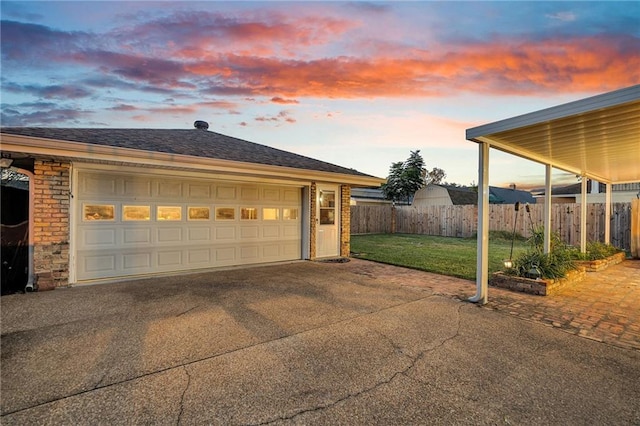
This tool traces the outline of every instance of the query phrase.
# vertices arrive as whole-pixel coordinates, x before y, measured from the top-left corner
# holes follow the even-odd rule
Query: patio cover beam
[[[552,212],[551,206],[552,200],[552,166],[548,164],[545,167],[545,194],[544,217],[544,243],[543,250],[545,254],[550,252],[551,242],[550,236]]]
[[[605,228],[604,243],[608,245],[611,243],[611,216],[612,188],[612,184],[608,183],[606,184],[605,201]]]
[[[489,219],[489,143],[479,143],[479,150],[478,189],[478,217],[477,240],[476,284],[476,293],[473,297],[469,298],[470,301],[482,304],[486,304],[488,300],[488,265]]]
[[[587,238],[586,234],[587,224],[587,179],[584,177],[582,177],[581,184],[581,198],[580,221],[580,249],[581,253],[586,253],[586,248]],[[598,182],[592,182],[592,185],[598,184]]]

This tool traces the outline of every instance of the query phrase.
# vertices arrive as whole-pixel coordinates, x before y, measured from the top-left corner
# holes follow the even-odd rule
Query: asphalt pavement
[[[453,296],[437,294],[423,282],[453,279],[354,259],[347,263],[300,262],[133,281],[104,285],[81,286],[1,298],[1,425],[58,424],[165,424],[169,425],[226,424],[253,425],[276,424],[386,425],[419,424],[563,424],[640,424],[640,351],[586,339],[497,311],[487,310]],[[475,284],[461,280],[456,285],[468,286],[472,295]]]

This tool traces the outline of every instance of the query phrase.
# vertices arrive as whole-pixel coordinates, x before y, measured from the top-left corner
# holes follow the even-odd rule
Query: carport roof
[[[490,147],[601,182],[608,183],[627,183],[640,181],[640,84],[630,87],[480,126],[468,129],[465,136],[468,140],[480,143],[488,143]]]

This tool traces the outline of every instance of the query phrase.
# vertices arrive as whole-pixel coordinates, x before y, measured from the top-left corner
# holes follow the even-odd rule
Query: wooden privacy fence
[[[351,206],[351,234],[394,233],[420,234],[455,237],[472,237],[477,231],[477,205],[415,207],[409,206],[357,206]],[[489,207],[489,227],[491,231],[504,231],[513,232],[515,222],[516,232],[526,237],[530,236],[532,227],[542,226],[544,222],[544,204],[529,204],[529,213],[522,204],[519,211],[515,211],[514,205],[492,204]],[[580,245],[580,216],[581,204],[552,204],[552,230],[559,233],[564,242],[573,245]],[[611,208],[611,242],[614,246],[630,251],[631,241],[631,203],[612,203]],[[604,232],[605,204],[587,204],[587,241],[604,241]]]

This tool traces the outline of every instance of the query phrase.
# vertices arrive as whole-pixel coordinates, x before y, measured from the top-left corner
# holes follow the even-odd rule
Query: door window
[[[320,191],[320,198],[319,202],[320,208],[320,224],[327,225],[331,225],[335,224],[335,191]]]

